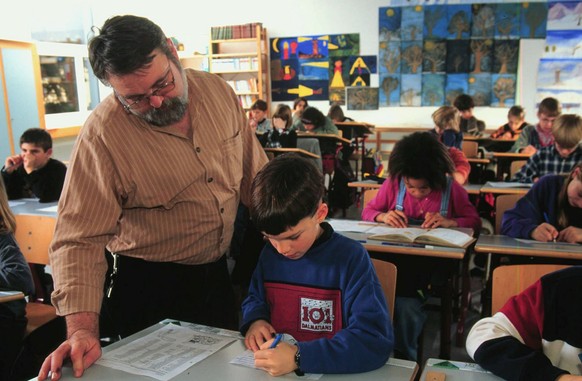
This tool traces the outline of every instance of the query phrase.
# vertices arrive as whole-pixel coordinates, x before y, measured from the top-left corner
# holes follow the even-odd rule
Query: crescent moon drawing
[[[274,52],[279,53],[278,44],[279,38],[274,38],[272,42],[272,47]]]

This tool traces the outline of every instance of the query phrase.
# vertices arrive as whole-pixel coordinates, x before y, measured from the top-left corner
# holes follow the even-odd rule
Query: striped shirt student
[[[555,139],[554,144],[540,149],[528,159],[527,163],[522,168],[513,178],[512,181],[526,183],[533,183],[542,176],[548,174],[554,174],[569,173],[578,162],[582,161],[582,149],[579,144],[582,140],[582,118],[574,114],[563,114],[556,119],[552,127],[552,133]]]

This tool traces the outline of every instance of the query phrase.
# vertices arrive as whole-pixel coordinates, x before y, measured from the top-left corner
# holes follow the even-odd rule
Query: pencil
[[[270,345],[269,349],[273,349],[276,348],[276,347],[281,340],[284,334],[278,333],[275,338],[271,345]]]
[[[548,214],[545,212],[543,212],[544,219],[546,223],[550,224],[550,222]],[[552,242],[556,242],[556,238],[554,237],[552,240]]]

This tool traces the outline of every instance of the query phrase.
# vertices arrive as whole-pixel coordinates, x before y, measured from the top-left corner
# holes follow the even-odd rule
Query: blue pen
[[[545,212],[543,212],[544,219],[546,223],[550,224],[550,222],[548,214]],[[556,238],[553,238],[552,241],[555,242],[556,242]]]
[[[271,345],[270,345],[269,349],[273,349],[276,348],[276,347],[281,340],[284,334],[278,333],[275,338]]]

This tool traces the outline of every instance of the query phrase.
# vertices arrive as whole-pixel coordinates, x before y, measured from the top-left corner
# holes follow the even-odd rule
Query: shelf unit
[[[258,99],[265,100],[270,107],[270,84],[269,51],[267,31],[261,24],[255,23],[254,28],[254,37],[247,38],[211,39],[209,53],[209,71],[221,76],[235,91],[244,109],[249,110],[252,103]],[[215,27],[217,28],[234,29],[241,26],[232,26],[230,27]]]

